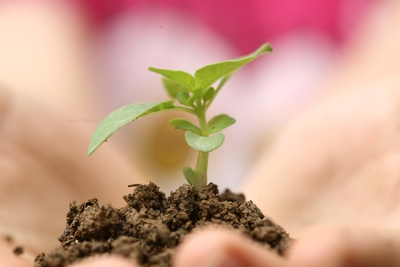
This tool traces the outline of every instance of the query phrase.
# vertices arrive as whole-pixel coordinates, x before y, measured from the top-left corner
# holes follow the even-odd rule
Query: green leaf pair
[[[149,70],[163,76],[168,80],[163,80],[168,93],[171,97],[176,99],[179,93],[183,91],[187,93],[191,92],[197,95],[202,96],[208,92],[212,95],[207,95],[208,100],[209,99],[213,98],[211,91],[208,90],[215,82],[224,77],[229,78],[233,72],[252,61],[262,54],[272,51],[272,47],[268,44],[264,44],[252,54],[238,59],[220,62],[206,66],[197,70],[193,76],[186,72],[178,70],[159,69],[159,68],[150,67]]]

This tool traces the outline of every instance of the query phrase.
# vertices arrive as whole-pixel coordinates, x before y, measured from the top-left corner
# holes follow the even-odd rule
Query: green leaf
[[[169,121],[169,123],[173,125],[177,129],[182,129],[191,131],[200,135],[202,134],[202,132],[200,128],[189,121],[185,119],[181,118],[174,118]]]
[[[179,102],[180,103],[184,105],[189,105],[187,104],[189,97],[190,99],[190,95],[187,92],[183,91],[181,91],[177,96],[177,98]]]
[[[170,110],[175,108],[174,104],[173,106],[174,100],[166,100],[168,101],[157,102],[160,104],[148,110],[142,114],[137,118],[140,118],[149,115],[167,110]],[[136,103],[139,104],[141,103]]]
[[[202,136],[200,136],[190,131],[186,131],[185,135],[185,139],[189,146],[198,151],[203,152],[210,152],[220,147],[223,143],[225,138],[223,134],[219,133],[215,135],[206,137]]]
[[[219,115],[211,119],[208,123],[209,134],[212,134],[217,133],[230,126],[234,124],[236,121],[235,119],[227,115],[223,114],[224,115]]]
[[[249,55],[253,55],[257,57],[266,53],[270,52],[274,51],[273,50],[272,46],[269,43],[265,43],[259,47],[256,51]]]
[[[185,177],[189,184],[196,186],[199,182],[198,176],[191,167],[184,167],[183,169],[183,173]]]
[[[96,129],[93,135],[88,149],[87,154],[90,155],[103,143],[113,134],[119,129],[135,119],[148,115],[162,111],[173,109],[176,107],[172,104],[174,100],[169,100],[160,102],[139,103],[133,104],[122,107],[114,111],[110,114],[102,121],[100,123]]]
[[[192,97],[191,95],[187,101],[187,105],[190,106],[192,106],[193,108],[194,104],[195,100],[196,100],[196,96],[194,95],[192,95]]]
[[[162,79],[163,83],[163,84],[168,94],[171,98],[177,99],[177,96],[180,92],[185,91],[183,92],[187,92],[191,91],[184,85],[169,79],[165,78]]]
[[[194,89],[194,87],[196,83],[194,77],[190,74],[186,72],[182,71],[171,70],[149,67],[149,70],[153,72],[157,73],[167,78],[185,86],[190,89]]]
[[[257,58],[259,56],[267,52],[271,52],[272,48],[269,44],[265,44],[261,46],[261,47],[251,54],[244,57],[239,58],[235,60],[230,60],[217,63],[209,65],[199,69],[195,73],[194,78],[198,86],[202,88],[202,90],[207,90],[211,86],[218,80],[224,77],[224,76],[228,75]]]
[[[203,100],[206,102],[214,98],[215,94],[215,89],[212,87],[210,87],[205,93],[203,97]]]

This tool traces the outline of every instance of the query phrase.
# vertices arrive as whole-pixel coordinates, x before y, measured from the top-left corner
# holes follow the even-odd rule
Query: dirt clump
[[[228,190],[220,194],[216,185],[211,183],[198,192],[194,191],[190,185],[183,185],[166,197],[153,182],[148,185],[140,185],[136,186],[133,193],[123,197],[128,204],[122,208],[116,209],[109,205],[100,206],[97,199],[92,199],[78,205],[75,201],[70,203],[70,209],[67,215],[67,225],[59,240],[62,245],[48,254],[42,253],[35,258],[35,267],[61,267],[91,256],[102,254],[116,254],[130,259],[145,267],[169,267],[176,248],[187,234],[199,227],[210,225],[222,225],[240,232],[269,249],[276,251],[280,255],[284,254],[290,243],[291,239],[282,227],[275,224],[264,216],[260,210],[250,201],[246,202],[242,194],[234,194]]]
[[[18,256],[24,253],[24,248],[21,246],[16,246],[13,250],[14,255]]]

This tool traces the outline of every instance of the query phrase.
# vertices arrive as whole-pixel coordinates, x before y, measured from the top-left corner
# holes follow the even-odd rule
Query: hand
[[[285,227],[289,232],[296,235],[302,228],[319,223],[352,224],[356,223],[375,227],[396,228],[400,219],[399,213],[398,196],[400,181],[400,128],[398,127],[400,103],[400,81],[393,81],[377,86],[340,95],[326,100],[299,118],[288,127],[269,154],[261,160],[252,180],[247,188],[247,195],[254,196],[253,201],[261,207],[263,211]]]
[[[384,84],[385,85],[346,93],[327,99],[292,123],[283,133],[270,153],[261,161],[253,179],[247,187],[246,196],[253,196],[252,200],[271,218],[284,227],[291,235],[297,239],[284,260],[237,234],[214,229],[195,234],[186,240],[177,255],[176,267],[190,266],[197,267],[239,266],[256,267],[260,266],[317,267],[346,266],[359,267],[400,266],[400,257],[398,253],[400,249],[400,208],[398,204],[400,185],[400,135],[399,121],[400,99],[400,80]]]
[[[327,267],[340,266],[363,267],[400,266],[400,257],[398,253],[400,248],[399,231],[395,232],[359,227],[317,227],[310,229],[300,236],[284,259],[273,253],[268,252],[259,245],[240,235],[226,230],[217,229],[211,229],[195,233],[188,237],[178,252],[175,261],[174,267],[183,267],[187,266],[198,267],[236,267],[240,266],[255,267],[273,266],[278,267]]]
[[[143,183],[143,176],[133,165],[115,151],[110,144],[105,145],[91,157],[86,156],[87,147],[93,130],[60,115],[57,111],[37,103],[30,99],[6,90],[0,90],[0,167],[1,171],[0,188],[0,235],[10,235],[15,241],[11,244],[5,242],[1,236],[0,244],[1,262],[3,266],[23,266],[24,259],[29,258],[27,267],[32,265],[33,255],[43,251],[50,251],[57,243],[57,238],[62,233],[65,222],[65,215],[68,210],[68,204],[71,200],[84,201],[90,198],[97,197],[104,203],[111,203],[115,206],[122,206],[123,202],[122,195],[129,192],[127,185],[133,183]],[[25,252],[21,258],[16,259],[11,250],[16,245],[23,245]],[[126,188],[126,192],[121,192],[121,188]]]
[[[289,263],[296,258],[297,266],[395,266],[400,263],[400,258],[396,251],[400,246],[399,210],[400,160],[400,130],[398,126],[400,105],[400,79],[384,82],[366,89],[344,93],[327,99],[297,119],[284,131],[274,147],[260,162],[252,180],[248,185],[246,194],[253,197],[253,201],[262,208],[265,214],[280,224],[299,241],[295,243],[289,256]],[[331,226],[314,228],[313,226],[323,224]],[[302,229],[311,228],[304,233]]]

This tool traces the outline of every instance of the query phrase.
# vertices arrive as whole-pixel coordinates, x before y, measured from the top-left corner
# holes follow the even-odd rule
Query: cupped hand
[[[211,229],[194,234],[184,242],[176,257],[176,267],[193,266],[200,267],[245,266],[329,267],[340,266],[363,267],[400,266],[400,207],[399,203],[400,191],[400,80],[392,80],[359,90],[344,93],[330,97],[308,111],[287,127],[270,153],[263,158],[248,185],[246,194],[263,210],[264,214],[282,226],[296,239],[284,259],[280,258],[242,236],[218,229]]]
[[[62,234],[69,202],[73,200],[83,201],[97,196],[102,204],[111,203],[117,207],[123,204],[122,195],[129,192],[127,184],[144,182],[144,177],[134,166],[112,148],[110,144],[106,144],[90,157],[85,156],[93,129],[98,124],[87,127],[81,121],[62,115],[56,111],[31,99],[3,89],[0,93],[0,161],[1,176],[0,183],[0,257],[2,266],[32,266],[33,255],[40,252],[49,250],[57,245],[57,238]],[[25,253],[17,258],[10,251],[17,245],[23,246]],[[3,236],[10,236],[14,242],[7,242]],[[120,188],[126,188],[126,192],[122,192]]]
[[[289,232],[296,234],[303,228],[317,223],[358,224],[391,228],[397,228],[400,220],[400,207],[398,203],[400,196],[400,108],[400,80],[391,80],[364,89],[341,94],[327,99],[293,122],[283,133],[273,149],[261,160],[247,188],[247,194],[253,196],[253,201],[261,207],[263,211],[285,227]]]
[[[270,152],[261,160],[248,185],[246,194],[260,207],[266,215],[281,225],[298,240],[287,257],[289,266],[400,266],[400,257],[397,252],[400,247],[400,201],[400,80],[392,79],[357,90],[346,92],[329,97],[299,117],[288,126]]]
[[[391,267],[400,266],[400,257],[398,253],[400,246],[399,231],[395,232],[376,228],[375,229],[356,226],[320,226],[309,229],[301,235],[298,238],[284,258],[280,257],[276,253],[268,251],[264,248],[237,233],[226,230],[212,228],[195,233],[188,237],[178,251],[173,266],[178,267],[184,267],[188,266],[197,267],[263,267],[267,266],[280,267],[331,267],[338,266],[361,267]]]

